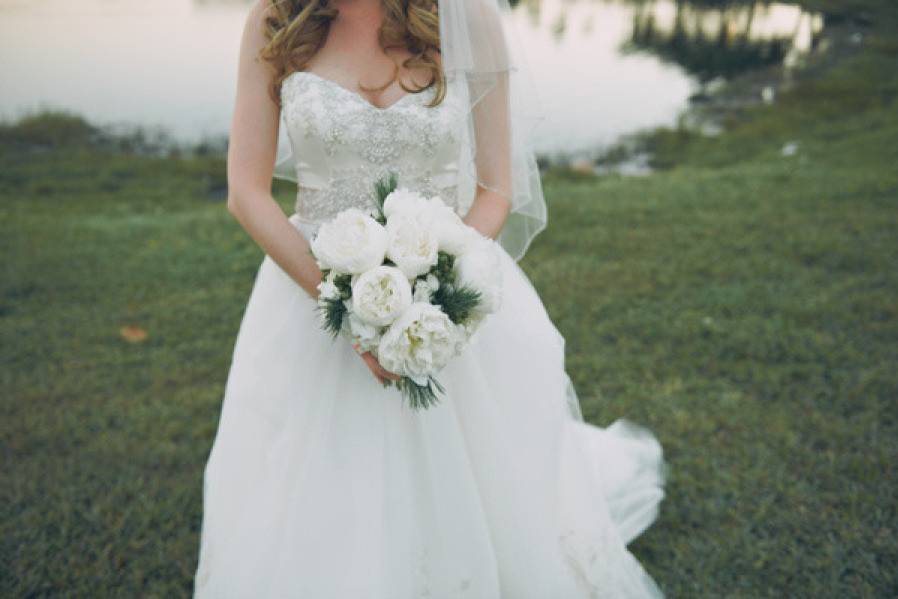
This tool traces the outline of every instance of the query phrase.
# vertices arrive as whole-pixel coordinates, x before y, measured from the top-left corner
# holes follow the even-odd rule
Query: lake
[[[627,133],[654,126],[674,124],[692,96],[706,84],[733,76],[744,70],[771,63],[789,64],[813,48],[824,26],[824,18],[787,4],[772,2],[641,0],[520,0],[507,17],[526,50],[546,118],[538,131],[537,146],[541,154],[572,156],[605,147]],[[233,103],[238,45],[249,0],[0,0],[0,117],[10,120],[41,108],[72,110],[99,124],[134,124],[167,130],[176,140],[188,142],[227,135]]]

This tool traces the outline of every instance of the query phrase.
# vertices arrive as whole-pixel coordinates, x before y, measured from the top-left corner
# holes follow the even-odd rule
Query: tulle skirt
[[[576,395],[564,368],[564,342],[523,270],[502,251],[503,301],[501,310],[484,321],[463,354],[455,358],[438,376],[446,391],[438,405],[423,411],[410,411],[396,390],[382,387],[344,338],[333,339],[322,331],[313,300],[267,255],[261,264],[236,339],[217,432],[203,478],[203,516],[198,566],[194,583],[195,598],[404,599],[578,599],[582,597],[658,597],[661,591],[625,546],[655,520],[663,494],[664,466],[660,445],[649,431],[621,419],[605,429],[581,421]],[[289,220],[308,238],[312,229],[294,213]]]

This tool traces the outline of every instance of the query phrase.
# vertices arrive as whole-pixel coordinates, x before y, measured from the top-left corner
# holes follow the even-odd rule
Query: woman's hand
[[[470,226],[486,237],[496,239],[501,231],[507,219],[511,209],[511,202],[505,197],[491,190],[478,186],[474,200],[467,213],[462,220],[466,224]]]
[[[388,371],[382,367],[376,357],[369,351],[360,353],[360,355],[377,380],[383,385],[387,385],[387,379],[395,381],[400,380],[400,376],[394,373]],[[358,344],[354,344],[353,347],[358,352]]]

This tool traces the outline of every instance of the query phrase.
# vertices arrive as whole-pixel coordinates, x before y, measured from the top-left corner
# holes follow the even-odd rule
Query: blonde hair
[[[285,78],[294,71],[305,69],[311,59],[323,45],[332,21],[339,12],[330,5],[328,0],[270,0],[270,6],[264,22],[268,41],[259,56],[271,64],[276,74],[269,90],[272,99],[280,107],[280,89]],[[378,32],[378,42],[383,49],[404,48],[412,54],[400,64],[406,68],[424,68],[431,74],[429,83],[420,87],[408,87],[400,79],[399,84],[408,93],[419,93],[435,85],[436,92],[429,106],[436,106],[445,98],[446,82],[441,66],[433,55],[440,52],[439,23],[436,0],[382,0],[384,7],[384,20]],[[381,87],[364,89],[385,89],[396,77],[395,73],[393,78]]]

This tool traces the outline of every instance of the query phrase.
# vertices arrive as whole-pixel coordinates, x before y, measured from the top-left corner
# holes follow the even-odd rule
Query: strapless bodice
[[[283,81],[281,92],[283,116],[291,146],[297,180],[296,213],[303,220],[319,224],[346,208],[355,207],[365,209],[374,208],[374,182],[393,171],[398,175],[400,185],[418,190],[427,195],[438,195],[461,211],[457,203],[458,167],[461,143],[459,120],[463,115],[461,99],[450,90],[440,104],[432,108],[427,106],[436,91],[433,87],[417,94],[407,94],[386,108],[375,106],[360,95],[312,72],[298,71],[291,74]]]

